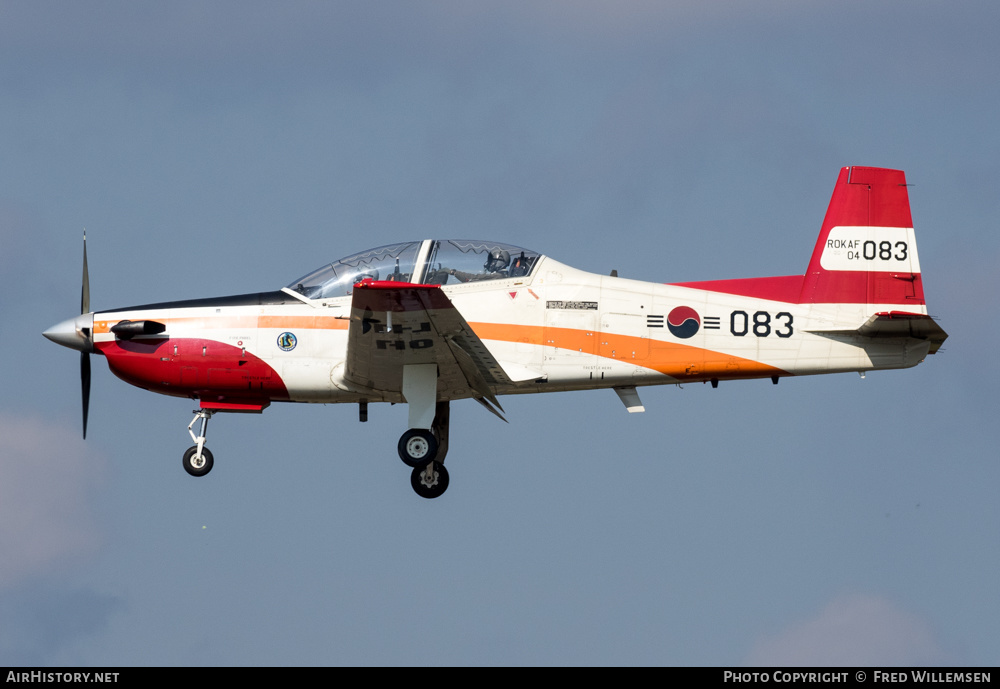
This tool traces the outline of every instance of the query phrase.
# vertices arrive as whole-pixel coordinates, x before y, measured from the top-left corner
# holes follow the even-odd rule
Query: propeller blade
[[[82,402],[83,420],[83,437],[85,440],[86,436],[89,409],[89,401],[91,382],[91,369],[89,353],[83,352],[80,359],[81,373]]]
[[[83,272],[82,279],[81,302],[81,314],[85,314],[90,312],[90,297],[89,276],[86,245],[86,235],[84,230]]]
[[[91,383],[91,368],[89,354],[81,351],[81,358],[80,362],[81,376],[83,427],[83,439],[86,439],[87,426],[89,413],[89,402]],[[90,297],[89,274],[86,245],[86,234],[84,230],[83,263],[81,298],[81,314],[86,314],[90,312]]]

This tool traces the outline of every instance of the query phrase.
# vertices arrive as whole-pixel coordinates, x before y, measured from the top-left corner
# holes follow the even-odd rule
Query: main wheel
[[[437,498],[445,492],[449,484],[449,475],[444,465],[432,460],[426,464],[415,467],[411,474],[411,485],[416,493],[421,497],[429,499]]]
[[[435,459],[438,452],[438,443],[431,431],[422,429],[410,429],[401,436],[397,447],[400,458],[407,466],[417,467]]]
[[[183,454],[183,465],[186,472],[193,476],[199,477],[205,475],[210,472],[214,464],[214,457],[209,449],[203,446],[201,456],[197,456],[197,446],[192,446]]]

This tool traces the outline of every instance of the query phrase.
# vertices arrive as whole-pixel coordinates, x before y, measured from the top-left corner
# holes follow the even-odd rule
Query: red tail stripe
[[[925,303],[920,274],[881,272],[824,270],[821,264],[821,258],[832,228],[840,226],[857,227],[884,227],[909,228],[913,226],[904,171],[890,169],[855,166],[841,169],[817,242],[805,275],[678,283],[672,285],[787,303],[828,303],[921,305]]]

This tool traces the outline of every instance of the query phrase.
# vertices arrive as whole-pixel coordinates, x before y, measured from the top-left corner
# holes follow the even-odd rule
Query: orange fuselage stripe
[[[605,358],[627,362],[677,378],[710,378],[756,377],[787,374],[782,369],[741,357],[683,344],[660,341],[654,339],[584,330],[489,323],[469,323],[480,339],[549,346],[596,355]]]
[[[741,357],[683,344],[590,330],[477,322],[469,324],[480,339],[553,347],[631,363],[676,378],[725,378],[769,376],[787,374],[782,369]],[[246,316],[212,316],[157,319],[168,325],[183,325],[190,328],[223,329],[307,329],[348,330],[349,319],[326,316]],[[94,333],[107,333],[118,320],[94,322]]]

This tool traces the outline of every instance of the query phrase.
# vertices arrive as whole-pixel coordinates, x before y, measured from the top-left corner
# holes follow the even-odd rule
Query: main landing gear
[[[208,421],[216,411],[202,409],[196,411],[194,418],[188,427],[189,433],[196,444],[185,451],[182,461],[185,471],[191,475],[198,477],[203,476],[210,472],[214,464],[213,454],[205,446]],[[201,418],[200,436],[195,435],[191,427]]]
[[[448,401],[436,402],[434,419],[430,429],[411,428],[401,436],[397,448],[400,457],[405,464],[412,468],[411,477],[411,486],[419,496],[430,499],[438,497],[444,493],[449,484],[449,474],[444,465],[444,460],[447,453],[450,409]]]

